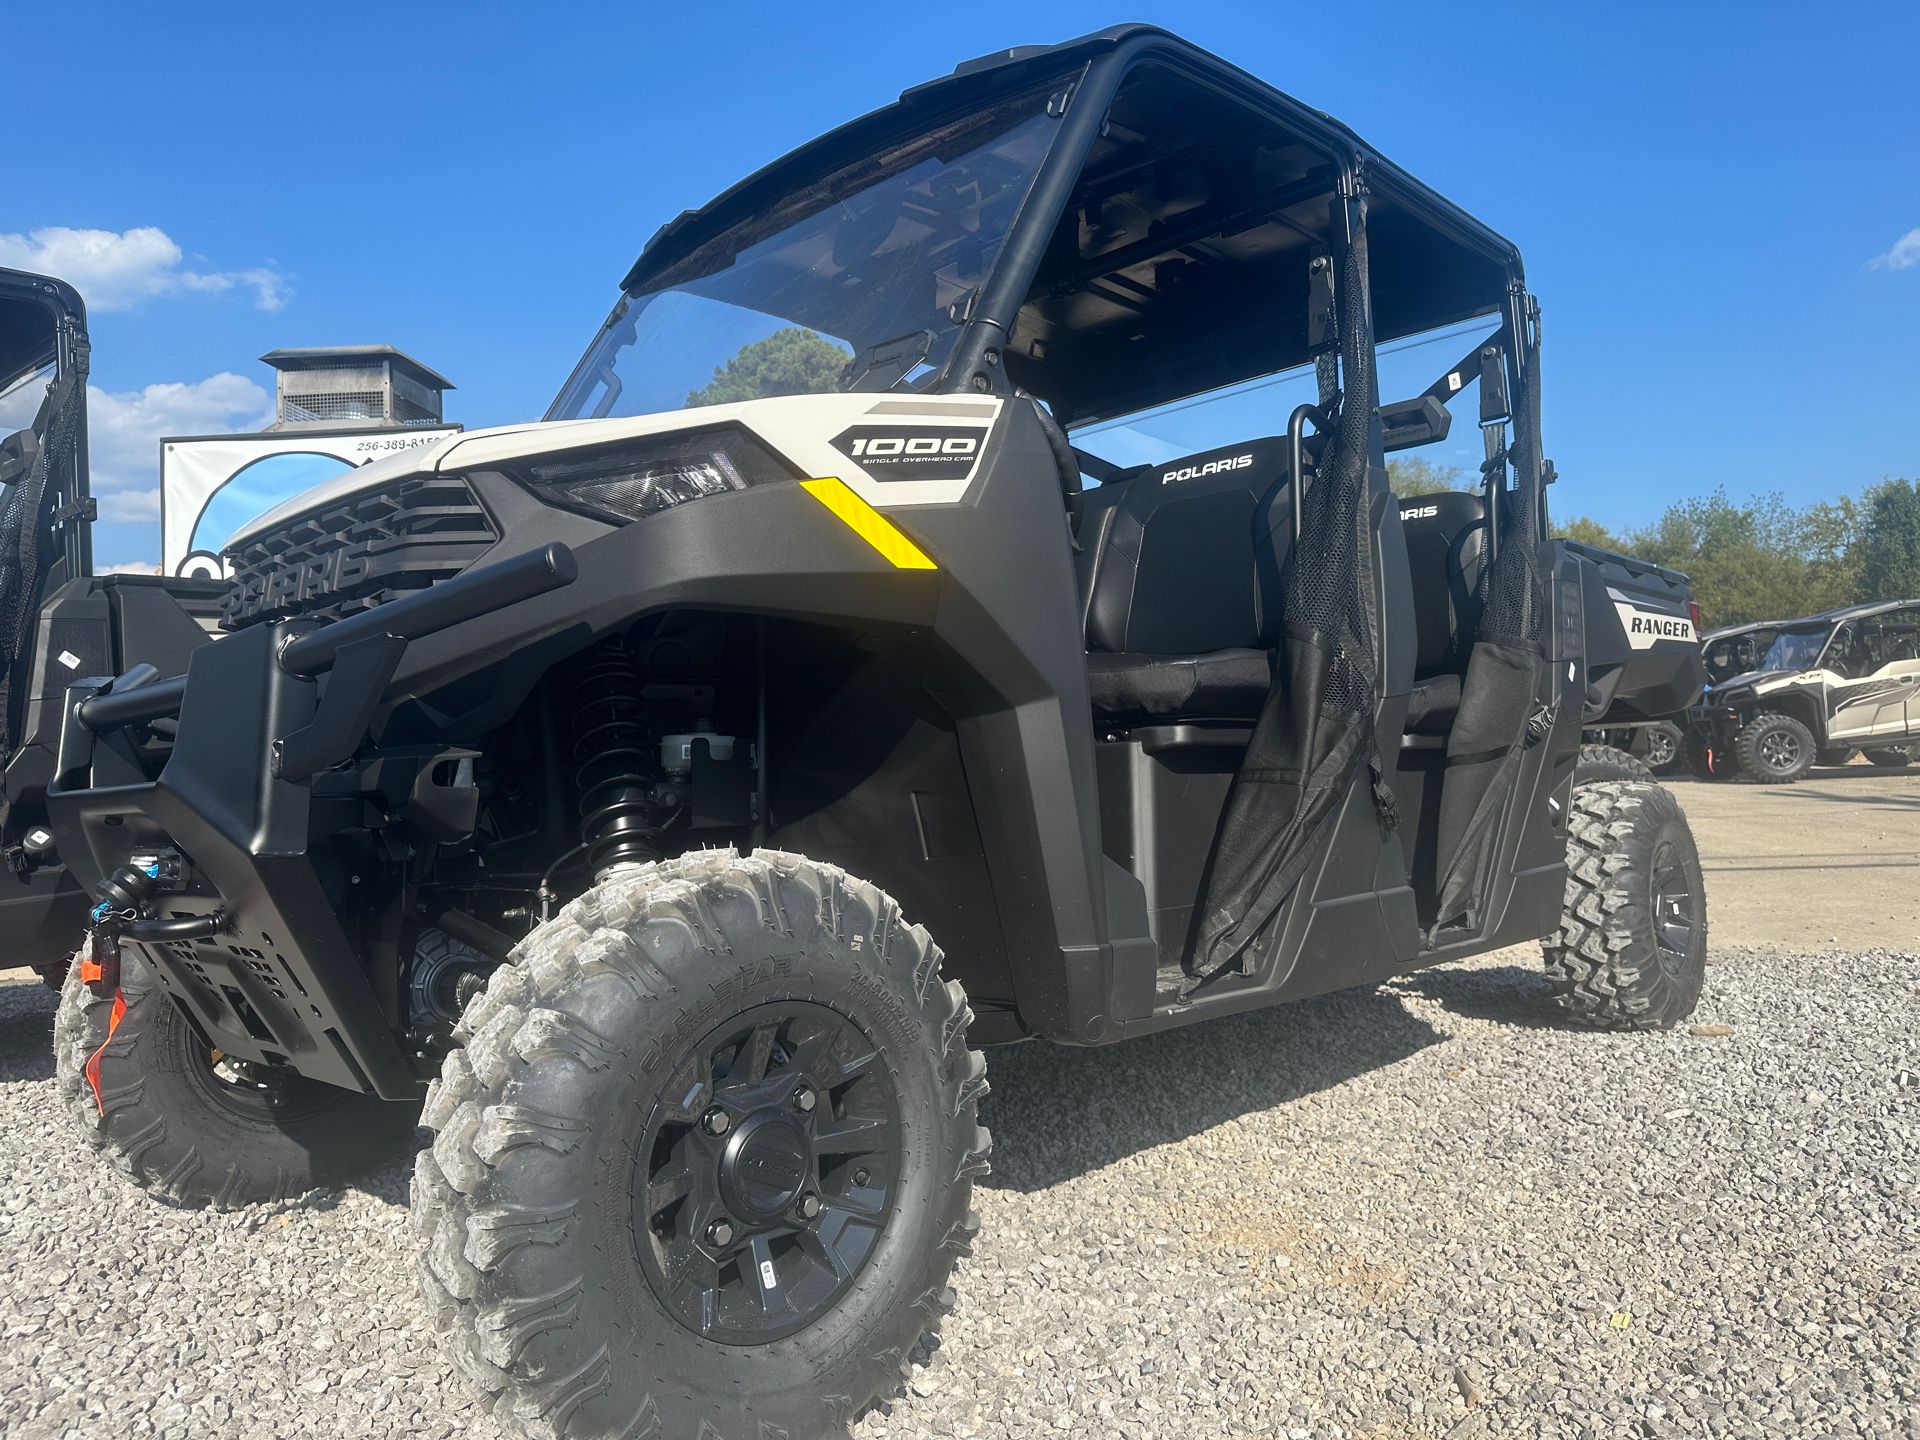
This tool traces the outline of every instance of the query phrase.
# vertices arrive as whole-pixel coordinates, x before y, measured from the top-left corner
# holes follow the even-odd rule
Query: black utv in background
[[[90,355],[83,303],[71,286],[50,277],[0,269],[0,817],[0,967],[30,966],[57,986],[93,902],[61,859],[48,826],[44,792],[53,772],[67,686],[92,674],[146,674],[131,667],[145,661],[155,676],[184,672],[190,652],[210,636],[225,587],[223,582],[92,575],[85,389]]]
[[[1585,734],[1588,742],[1610,745],[1640,760],[1659,775],[1684,765],[1684,723],[1687,712],[1700,698],[1708,679],[1699,634],[1700,615],[1686,574],[1623,554],[1575,542],[1565,542],[1567,549],[1590,563],[1581,571],[1588,590],[1584,609],[1590,620],[1587,633],[1589,677]]]
[[[332,481],[235,538],[223,638],[194,649],[179,676],[87,665],[56,710],[48,828],[97,906],[56,1027],[60,1076],[88,1138],[138,1181],[186,1203],[237,1203],[344,1176],[425,1113],[412,1210],[432,1318],[498,1415],[573,1437],[828,1436],[898,1389],[976,1231],[970,1188],[989,1165],[983,1045],[1032,1038],[1101,1045],[1538,939],[1563,1013],[1609,1028],[1670,1027],[1693,1010],[1704,975],[1706,920],[1698,856],[1674,797],[1652,783],[1574,783],[1589,698],[1625,660],[1603,566],[1547,536],[1539,315],[1514,246],[1318,113],[1164,31],[1136,26],[981,58],[802,148],[658,233],[548,417],[560,424],[467,434]],[[1072,444],[1079,427],[1286,370],[1316,395],[1256,438],[1164,467],[1126,472]],[[1384,454],[1444,434],[1449,403],[1471,391],[1486,444],[1485,490],[1417,532],[1389,494]],[[1375,346],[1478,317],[1485,336],[1423,396],[1381,404]],[[837,357],[807,393],[702,405],[769,355],[822,346]]]

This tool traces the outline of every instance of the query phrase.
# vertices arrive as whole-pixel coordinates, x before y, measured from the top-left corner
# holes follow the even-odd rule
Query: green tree
[[[1627,549],[1627,542],[1615,535],[1597,522],[1587,517],[1576,517],[1571,520],[1553,527],[1557,538],[1579,542],[1606,550],[1623,551]]]
[[[820,393],[837,389],[849,358],[846,351],[806,327],[786,327],[743,347],[715,372],[711,383],[688,394],[686,406],[693,407],[745,401],[772,396]]]
[[[1388,460],[1387,465],[1389,484],[1394,494],[1403,499],[1438,493],[1470,489],[1473,483],[1459,466],[1440,465],[1418,457]]]
[[[1817,502],[1797,515],[1795,549],[1807,560],[1807,593],[1812,611],[1831,609],[1850,602],[1858,590],[1859,538],[1864,506],[1851,497],[1841,496],[1837,500]]]
[[[1854,548],[1854,599],[1862,603],[1920,597],[1920,486],[1908,479],[1888,479],[1871,489],[1863,499],[1860,525]]]
[[[1655,522],[1629,534],[1621,548],[1637,557],[1684,571],[1692,580],[1693,594],[1709,627],[1755,620],[1790,618],[1822,608],[1815,585],[1815,568],[1809,557],[1807,521],[1777,494],[1761,495],[1741,504],[1730,499],[1722,486],[1708,494],[1674,502]]]

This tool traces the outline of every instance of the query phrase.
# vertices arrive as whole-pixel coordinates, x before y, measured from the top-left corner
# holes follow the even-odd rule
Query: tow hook
[[[108,998],[119,990],[121,979],[121,945],[123,940],[162,942],[208,938],[227,929],[230,920],[225,911],[166,919],[146,916],[147,905],[163,887],[178,887],[186,869],[178,852],[166,851],[151,857],[139,857],[132,863],[121,866],[96,887],[98,902],[92,911],[88,951],[80,965],[80,978],[97,998]]]

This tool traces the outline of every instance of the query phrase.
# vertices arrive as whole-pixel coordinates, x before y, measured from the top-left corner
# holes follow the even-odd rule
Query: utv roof
[[[22,376],[54,360],[58,319],[64,314],[84,324],[84,301],[75,289],[62,280],[21,271],[0,269],[0,390],[4,390]]]
[[[1705,643],[1766,629],[1780,630],[1813,628],[1817,626],[1828,627],[1853,619],[1880,614],[1903,608],[1920,607],[1920,598],[1858,604],[1785,620],[1759,621],[1718,628],[1704,633],[1701,638]]]
[[[703,207],[683,212],[656,231],[621,284],[632,291],[732,225],[754,216],[775,199],[881,147],[894,135],[923,129],[930,117],[1030,84],[1050,74],[1063,74],[1101,55],[1135,43],[1144,51],[1182,60],[1248,104],[1272,114],[1335,155],[1367,162],[1369,185],[1389,193],[1422,220],[1506,267],[1516,279],[1522,270],[1518,249],[1501,235],[1373,151],[1352,129],[1215,55],[1163,29],[1143,24],[1124,24],[1051,46],[1022,46],[985,55],[959,64],[950,75],[905,90],[897,101],[830,131],[742,180]]]

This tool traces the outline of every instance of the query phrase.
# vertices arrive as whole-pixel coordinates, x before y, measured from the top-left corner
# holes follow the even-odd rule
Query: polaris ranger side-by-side
[[[1699,859],[1674,798],[1651,783],[1573,784],[1600,607],[1581,554],[1546,539],[1538,313],[1513,246],[1308,107],[1161,30],[1127,27],[977,60],[804,147],[660,231],[544,423],[468,435],[345,475],[264,517],[233,543],[224,637],[194,650],[183,676],[82,676],[65,700],[48,827],[96,905],[58,1020],[59,1071],[91,1138],[139,1181],[184,1201],[240,1202],[337,1175],[378,1148],[366,1127],[427,1099],[412,1209],[434,1321],[499,1413],[566,1437],[832,1435],[898,1387],[975,1233],[970,1189],[989,1164],[982,1046],[1027,1038],[1100,1045],[1537,939],[1566,1013],[1617,1029],[1670,1026],[1693,1010],[1704,974],[1706,925]],[[1073,428],[1296,367],[1318,392],[1261,438],[1146,473],[1074,449]],[[1438,437],[1464,395],[1484,436],[1484,492],[1462,498],[1441,546],[1413,544],[1386,484],[1385,452]],[[1486,335],[1428,394],[1382,405],[1373,374],[1376,345],[1478,318]],[[1471,531],[1478,558],[1464,586],[1444,558]]]
[[[1733,770],[1758,783],[1787,783],[1803,777],[1815,764],[1844,765],[1859,751],[1876,766],[1907,766],[1920,736],[1920,599],[1858,605],[1803,618],[1724,629],[1707,636],[1708,662],[1720,672],[1702,704],[1688,713],[1692,747],[1713,776]]]

